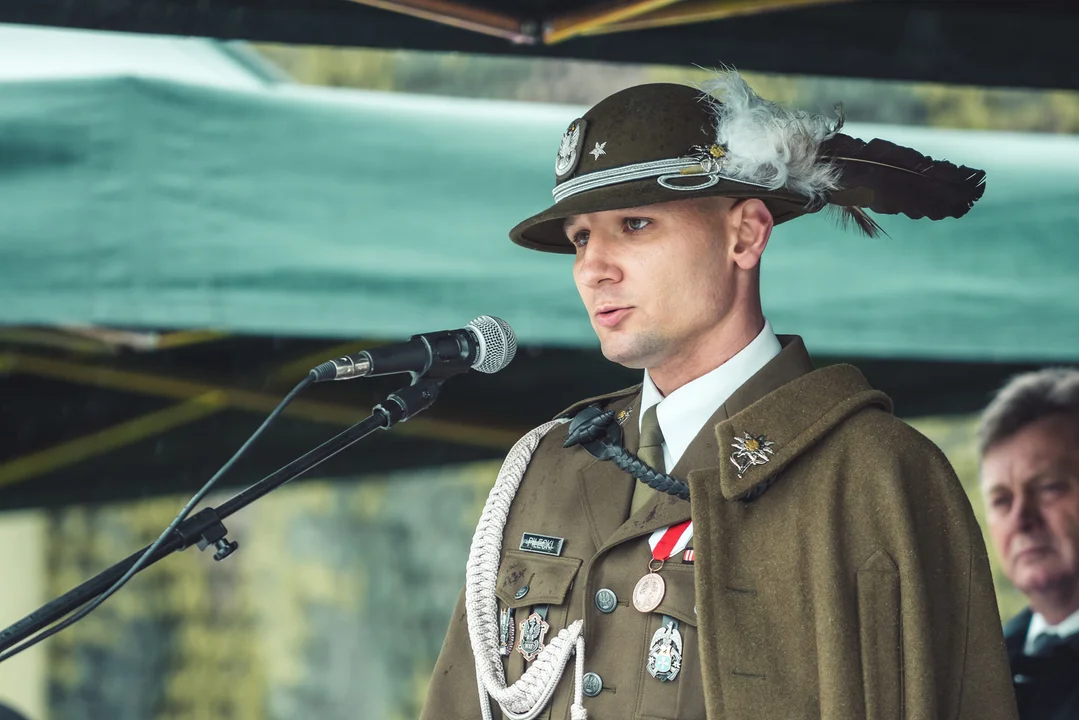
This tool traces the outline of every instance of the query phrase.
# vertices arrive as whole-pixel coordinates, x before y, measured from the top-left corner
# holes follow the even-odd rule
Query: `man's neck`
[[[662,395],[666,396],[683,386],[721,366],[749,345],[761,333],[765,323],[763,315],[759,310],[755,313],[747,313],[700,343],[691,351],[677,355],[658,367],[648,369],[649,376]]]
[[[1069,587],[1030,596],[1030,604],[1033,611],[1041,614],[1050,625],[1057,625],[1074,613],[1079,610],[1079,583],[1072,583]]]

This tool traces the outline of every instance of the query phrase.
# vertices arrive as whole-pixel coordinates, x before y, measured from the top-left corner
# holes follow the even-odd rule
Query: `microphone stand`
[[[385,402],[376,406],[370,416],[268,476],[216,507],[205,508],[182,522],[147,560],[140,572],[167,556],[197,544],[200,550],[215,547],[214,561],[222,561],[238,549],[238,543],[228,540],[223,520],[258,499],[379,429],[388,429],[430,407],[436,400],[445,377],[418,377],[414,375],[413,384],[390,394]],[[150,546],[149,545],[52,601],[0,632],[0,653],[64,617],[105,592],[132,567]]]

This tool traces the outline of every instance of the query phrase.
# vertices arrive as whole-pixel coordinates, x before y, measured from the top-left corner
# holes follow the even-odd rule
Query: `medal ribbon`
[[[663,562],[684,549],[693,536],[693,525],[691,520],[657,530],[651,534],[648,541],[652,551],[652,558]]]

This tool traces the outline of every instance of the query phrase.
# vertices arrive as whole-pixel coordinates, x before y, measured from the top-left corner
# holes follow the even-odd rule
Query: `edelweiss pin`
[[[572,122],[563,135],[561,139],[555,165],[556,177],[560,179],[572,173],[576,167],[584,137],[586,121],[581,118]]]
[[[738,471],[738,477],[741,478],[749,467],[756,465],[763,465],[769,461],[774,452],[771,448],[775,443],[766,439],[765,435],[754,436],[744,432],[742,437],[735,437],[732,446],[734,450],[731,454],[730,459]]]

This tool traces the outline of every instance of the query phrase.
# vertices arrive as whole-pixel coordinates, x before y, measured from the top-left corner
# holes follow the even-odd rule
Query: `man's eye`
[[[1040,486],[1039,490],[1044,493],[1053,494],[1064,494],[1069,488],[1067,481],[1051,481],[1053,482],[1046,483]]]
[[[588,242],[590,234],[588,230],[579,230],[572,235],[571,240],[572,244],[579,248],[584,247]]]
[[[649,220],[642,218],[627,218],[624,222],[626,228],[631,231],[640,231],[650,224]]]

